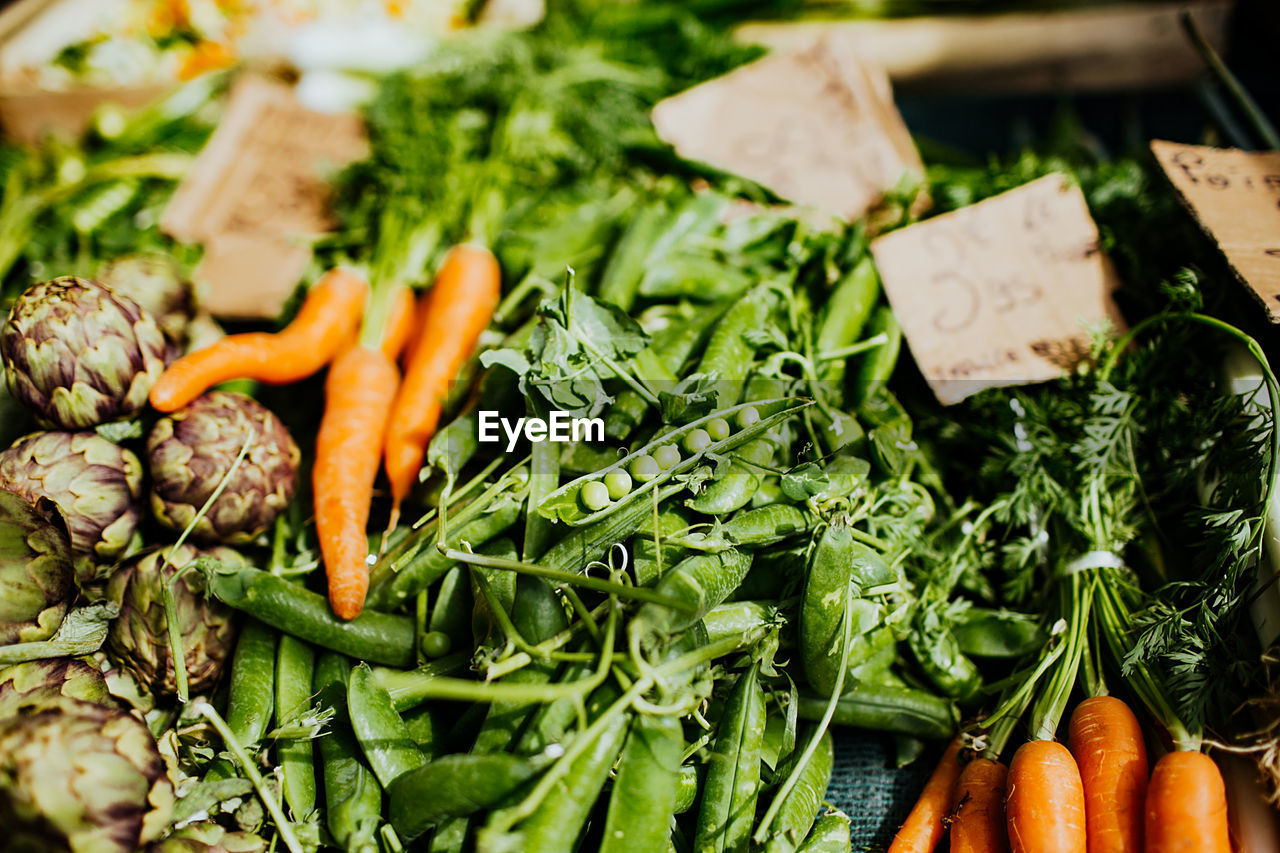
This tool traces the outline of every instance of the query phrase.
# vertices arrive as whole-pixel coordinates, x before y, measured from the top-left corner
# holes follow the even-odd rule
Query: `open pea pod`
[[[620,510],[649,493],[649,487],[658,486],[694,469],[708,455],[725,454],[760,436],[813,403],[805,398],[789,397],[745,403],[725,408],[661,434],[642,447],[604,468],[573,480],[546,496],[538,505],[537,510],[544,517],[561,521],[571,526],[591,524]],[[628,472],[633,462],[642,457],[653,459],[660,448],[677,448],[683,445],[685,437],[699,429],[707,434],[706,428],[714,420],[732,425],[729,435],[709,443],[617,497],[610,494],[601,506],[589,507],[584,490],[607,491],[606,477],[613,471]],[[760,418],[744,426],[739,414],[753,408]],[[630,482],[629,473],[624,481]]]

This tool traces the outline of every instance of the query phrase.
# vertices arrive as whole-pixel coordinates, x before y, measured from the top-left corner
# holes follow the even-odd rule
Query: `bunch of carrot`
[[[889,853],[931,853],[948,833],[951,853],[1120,853],[1194,851],[1201,853],[1230,853],[1226,790],[1215,761],[1200,751],[1175,751],[1165,754],[1150,772],[1142,729],[1135,715],[1123,701],[1110,696],[1095,696],[1078,703],[1069,723],[1069,746],[1054,740],[1032,740],[1020,746],[1007,767],[998,760],[1004,744],[992,741],[983,753],[966,761],[961,737],[950,744],[893,842]]]
[[[384,462],[393,501],[393,518],[416,482],[428,443],[436,429],[449,386],[488,325],[500,296],[500,271],[493,253],[477,245],[457,245],[445,256],[431,288],[416,307],[411,289],[394,284],[373,291],[361,276],[347,269],[330,270],[309,292],[295,319],[279,333],[249,333],[228,336],[173,363],[152,389],[151,405],[163,413],[178,410],[218,383],[244,378],[275,384],[294,383],[330,366],[325,388],[325,410],[316,441],[313,481],[315,522],[333,610],[342,619],[353,619],[361,613],[368,584],[368,542],[366,530],[378,469]],[[384,300],[383,311],[365,311],[371,300]]]

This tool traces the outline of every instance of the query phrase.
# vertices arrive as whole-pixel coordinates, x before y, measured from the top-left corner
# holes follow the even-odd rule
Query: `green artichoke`
[[[74,658],[56,658],[16,664],[0,670],[0,720],[80,702],[117,707],[116,701],[109,693],[105,677],[97,668],[82,660]]]
[[[92,561],[109,561],[119,556],[130,542],[141,516],[142,468],[137,456],[130,451],[91,432],[69,432],[51,431],[24,436],[0,454],[0,487],[17,493],[34,502],[44,497],[55,503],[67,522],[73,553],[89,559],[79,562],[81,581],[91,580],[94,570]]]
[[[120,613],[112,623],[107,640],[107,648],[117,662],[158,695],[176,695],[176,681],[169,644],[163,599],[164,580],[197,558],[204,556],[244,566],[245,560],[235,551],[222,547],[201,550],[185,544],[173,554],[171,563],[162,570],[167,549],[149,553],[129,563],[111,576],[107,590],[108,598],[120,605]],[[204,577],[196,570],[183,575],[174,586],[174,599],[182,634],[184,656],[191,692],[199,692],[215,683],[234,644],[234,611],[217,601],[204,597]]]
[[[76,704],[0,721],[0,824],[5,851],[92,853],[131,853],[157,838],[170,821],[174,794],[154,739],[141,720],[123,711],[85,703]]]
[[[194,316],[195,300],[191,284],[186,279],[177,263],[170,257],[157,253],[145,253],[118,258],[100,268],[97,280],[115,293],[130,298],[154,319],[170,345],[173,353],[180,353],[186,342],[187,326]]]
[[[151,387],[163,372],[169,346],[155,320],[131,299],[93,281],[67,277],[33,285],[16,300],[6,322],[0,328],[0,353],[11,394],[45,421],[62,429],[82,429],[136,415],[146,404]]]
[[[51,638],[60,626],[76,593],[75,572],[66,536],[24,498],[11,492],[0,489],[0,644],[43,641]]]
[[[174,530],[184,530],[221,482],[248,439],[249,451],[222,493],[192,530],[192,538],[203,543],[246,544],[267,530],[295,494],[300,451],[282,422],[265,407],[243,394],[215,391],[202,395],[185,408],[156,422],[147,441],[149,469],[152,477],[151,506],[158,521]]]

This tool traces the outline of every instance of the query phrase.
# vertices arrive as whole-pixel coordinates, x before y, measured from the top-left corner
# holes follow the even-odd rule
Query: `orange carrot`
[[[302,379],[314,373],[331,361],[340,349],[348,343],[361,317],[368,291],[367,282],[348,270],[331,270],[312,288],[294,320],[279,333],[249,333],[226,336],[207,347],[180,358],[167,368],[150,392],[150,403],[158,411],[171,412],[183,407],[214,385],[234,379],[247,378],[275,384],[284,384]]]
[[[393,361],[399,358],[412,336],[417,323],[413,290],[407,287],[400,287],[392,294],[386,327],[381,345],[384,354]]]
[[[1015,754],[1009,766],[1006,816],[1009,839],[1012,853],[1084,853],[1087,848],[1084,794],[1079,771],[1074,759],[1066,747],[1054,741],[1038,740],[1025,743]]]
[[[1167,754],[1157,762],[1151,774],[1145,804],[1145,852],[1150,853],[1231,853],[1225,788],[1221,773],[1212,759],[1200,752],[1179,751]]]
[[[896,835],[889,849],[889,853],[930,853],[937,847],[946,831],[944,821],[951,809],[953,792],[961,772],[958,756],[961,745],[960,739],[956,738],[948,747],[926,784],[920,796]]]
[[[1076,707],[1069,724],[1069,747],[1079,767],[1084,792],[1089,853],[1137,853],[1142,849],[1143,819],[1142,815],[1147,786],[1148,766],[1142,731],[1137,718],[1123,701],[1111,696],[1099,696],[1086,699]]]
[[[967,764],[960,775],[954,795],[949,846],[950,853],[1006,853],[1009,849],[1004,807],[1008,769],[1002,763],[979,757]]]
[[[313,479],[315,523],[328,583],[330,603],[337,617],[349,620],[361,614],[368,585],[368,548],[366,532],[374,481],[377,474],[388,417],[400,377],[394,362],[381,350],[357,345],[340,354],[333,362],[326,383],[326,407],[317,435]]]
[[[450,385],[489,323],[500,298],[500,272],[496,259],[488,250],[477,246],[459,245],[448,253],[422,306],[421,315],[405,377],[395,401],[386,438],[385,462],[394,501],[397,506],[407,495],[416,481],[428,443],[437,426]]]

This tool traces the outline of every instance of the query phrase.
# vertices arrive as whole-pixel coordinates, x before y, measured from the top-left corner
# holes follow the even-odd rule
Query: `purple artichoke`
[[[0,328],[0,353],[11,394],[47,423],[65,429],[82,429],[136,415],[146,404],[149,391],[164,369],[169,346],[155,320],[133,300],[95,282],[72,277],[65,277],[34,285],[17,298],[6,322]]]
[[[147,441],[149,469],[152,477],[151,507],[158,520],[171,529],[183,531],[221,483],[248,439],[248,452],[220,495],[193,529],[192,539],[205,543],[246,544],[267,530],[295,493],[300,454],[297,446],[279,418],[256,401],[239,393],[215,391],[202,395],[185,408],[157,422]]]

